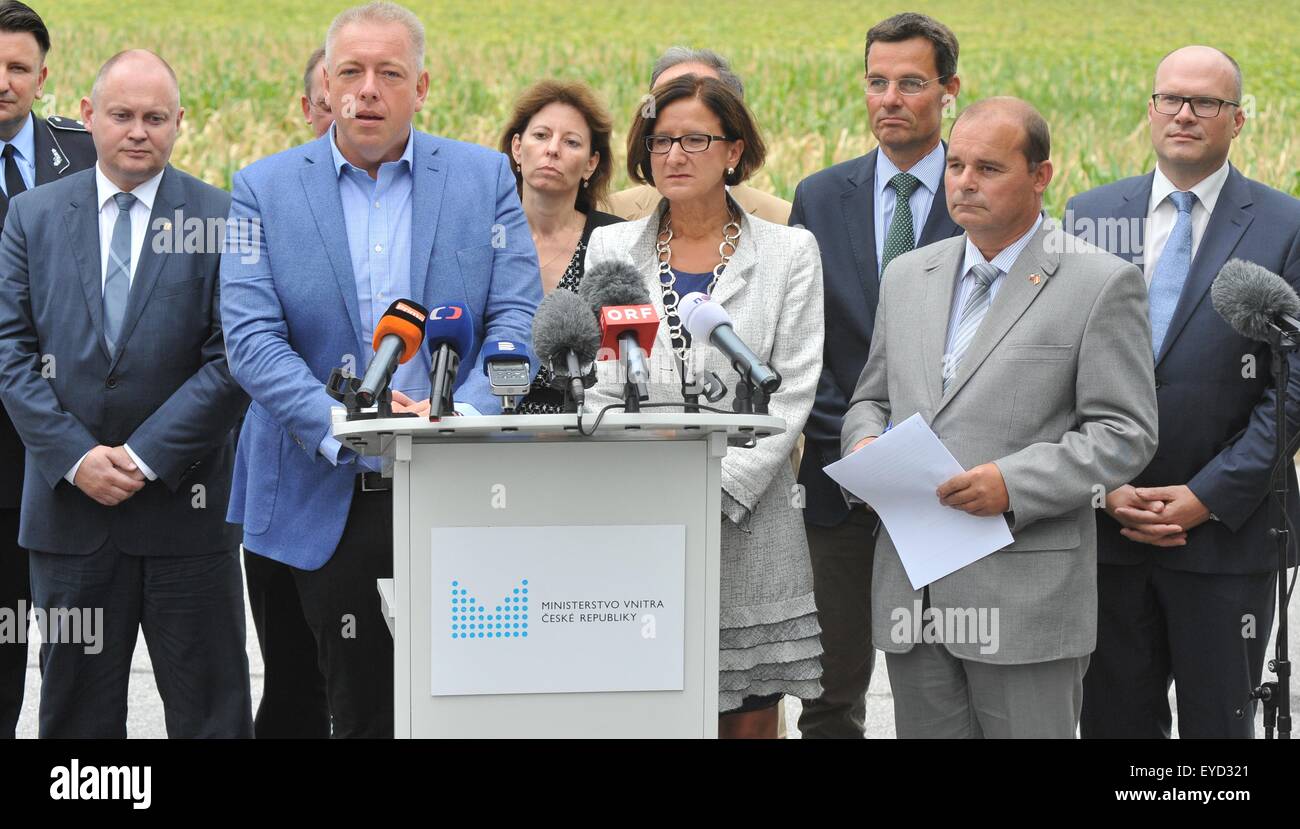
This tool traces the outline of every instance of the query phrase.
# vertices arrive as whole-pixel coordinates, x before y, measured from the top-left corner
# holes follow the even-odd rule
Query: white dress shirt
[[[1176,205],[1167,197],[1178,189],[1156,165],[1147,216],[1143,270],[1148,286],[1153,275],[1155,266],[1167,242],[1177,220],[1178,212]],[[1192,257],[1194,258],[1229,172],[1229,165],[1226,160],[1223,166],[1190,189],[1197,196],[1191,212],[1192,230]]]
[[[131,255],[128,274],[132,284],[148,230],[149,220],[163,172],[159,173],[128,192],[137,198],[131,208]],[[114,195],[124,191],[105,176],[97,163],[95,167],[96,178],[101,262],[101,292],[106,279],[113,232],[119,211]],[[124,449],[149,481],[157,480],[157,476],[152,470],[127,444]],[[64,477],[71,483],[75,483],[76,472],[87,456],[83,455]]]

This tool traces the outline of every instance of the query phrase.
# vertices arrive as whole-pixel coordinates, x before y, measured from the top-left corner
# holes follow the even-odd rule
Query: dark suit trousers
[[[18,546],[19,509],[0,509],[0,607],[8,608],[16,612],[20,603],[28,608],[31,604],[28,557],[27,552]],[[25,637],[22,642],[0,642],[0,739],[14,738],[23,700],[28,651]],[[17,625],[24,625],[22,619],[14,619]]]
[[[279,562],[245,551],[244,562],[250,605],[264,666],[263,691],[254,721],[254,732],[257,739],[302,738],[329,738],[330,722],[325,680],[318,666],[316,640],[303,612],[293,568]]]
[[[169,738],[252,737],[250,686],[245,641],[243,587],[237,550],[193,556],[131,556],[108,542],[96,552],[82,556],[31,552],[31,579],[35,606],[49,614],[51,609],[91,609],[82,615],[83,634],[80,642],[45,641],[40,648],[43,668],[39,730],[41,738],[126,738],[128,678],[138,630],[143,629],[165,715]],[[83,630],[98,626],[98,642],[87,642]],[[101,621],[89,621],[102,609]]]
[[[1253,738],[1255,705],[1246,705],[1251,691],[1259,683],[1275,610],[1275,574],[1226,575],[1183,572],[1147,563],[1136,565],[1098,565],[1098,642],[1084,684],[1081,732],[1084,738],[1168,738],[1172,727],[1167,692],[1171,681],[1176,685],[1179,736],[1191,738]],[[1249,715],[1239,720],[1232,715],[1238,707]],[[1177,556],[1177,547],[1161,554]]]
[[[823,696],[816,700],[804,700],[798,724],[804,738],[864,738],[865,698],[873,667],[875,654],[871,631],[871,585],[877,517],[858,505],[840,525],[828,528],[805,523],[814,575],[814,589],[821,628]]]
[[[393,641],[383,616],[376,580],[392,577],[392,492],[362,492],[357,485],[343,533],[332,557],[315,572],[291,568],[304,615],[314,637],[319,668],[324,677],[328,708],[332,716],[332,736],[336,738],[393,738],[394,729]]]

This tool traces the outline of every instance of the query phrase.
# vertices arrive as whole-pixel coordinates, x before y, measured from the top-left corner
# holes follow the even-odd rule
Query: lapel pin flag
[[[1041,280],[1041,276],[1038,274],[1033,274],[1028,277],[1029,281],[1032,285],[1036,285],[1040,284]]]

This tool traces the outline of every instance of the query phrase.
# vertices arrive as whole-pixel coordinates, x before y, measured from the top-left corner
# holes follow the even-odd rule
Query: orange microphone
[[[416,354],[424,339],[427,310],[410,299],[395,300],[376,324],[373,342],[375,356],[367,368],[360,386],[356,392],[357,403],[363,408],[375,405],[378,398],[387,388],[397,365],[405,363]]]

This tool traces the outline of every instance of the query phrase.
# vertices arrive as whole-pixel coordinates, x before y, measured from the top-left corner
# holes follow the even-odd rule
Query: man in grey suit
[[[966,471],[941,484],[935,495],[942,504],[979,516],[1005,516],[1014,543],[924,587],[913,591],[887,530],[879,540],[873,575],[873,640],[886,654],[899,737],[1072,737],[1078,724],[1083,676],[1096,634],[1094,501],[1145,465],[1156,447],[1156,408],[1144,285],[1138,268],[1062,233],[1042,216],[1042,196],[1052,177],[1049,127],[1031,106],[1015,98],[991,98],[971,106],[958,117],[950,134],[945,181],[948,209],[965,234],[896,257],[885,271],[869,359],[844,419],[843,453],[861,449],[895,423],[919,413]],[[913,625],[899,623],[916,608],[956,634],[914,640]],[[979,641],[955,622],[978,615],[999,620],[991,641]]]
[[[233,428],[248,400],[227,371],[218,297],[219,260],[230,196],[168,165],[183,114],[174,72],[150,51],[126,51],[107,61],[81,109],[99,158],[96,166],[13,198],[0,246],[0,393],[27,450],[19,542],[31,551],[32,600],[47,617],[76,620],[50,629],[41,649],[43,670],[39,730],[41,737],[125,738],[128,678],[138,629],[143,628],[164,706],[169,737],[251,736],[251,710],[237,532],[224,521],[233,467]]]

